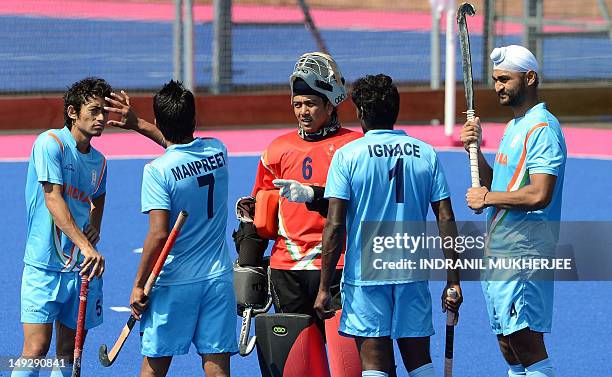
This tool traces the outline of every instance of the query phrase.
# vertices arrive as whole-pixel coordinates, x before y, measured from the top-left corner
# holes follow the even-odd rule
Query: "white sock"
[[[509,365],[508,376],[509,377],[517,377],[526,376],[526,371],[522,364],[517,364],[519,365]]]
[[[547,358],[536,363],[530,366],[525,368],[527,377],[555,377],[554,369],[551,361]]]
[[[11,373],[11,377],[38,377],[40,368],[38,367],[27,368],[21,367],[15,367]],[[15,362],[20,364],[27,363],[28,358],[20,358],[18,362]]]
[[[388,377],[388,374],[382,371],[374,370],[368,370],[366,371],[362,371],[362,377]]]
[[[412,377],[435,377],[435,375],[434,368],[432,363],[430,363],[422,366],[409,372],[409,376]]]
[[[52,370],[50,377],[71,377],[72,375],[73,364],[65,364],[65,366],[60,368],[61,367],[54,367]]]

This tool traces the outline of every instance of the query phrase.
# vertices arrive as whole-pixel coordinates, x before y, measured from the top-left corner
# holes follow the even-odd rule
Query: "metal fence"
[[[431,54],[436,37],[444,38],[445,22],[442,17],[439,30],[432,22],[431,6],[424,0],[411,2],[399,1],[365,0],[357,9],[354,1],[288,0],[236,1],[224,0],[198,1],[185,0],[180,1],[60,0],[3,0],[0,9],[0,88],[1,94],[26,95],[63,91],[67,85],[87,75],[103,76],[115,86],[133,91],[152,91],[172,77],[181,78],[201,92],[218,93],[286,89],[295,60],[304,52],[326,48],[336,59],[344,75],[349,82],[364,74],[385,72],[404,85],[429,86],[433,77],[432,68],[445,66],[445,47],[441,42],[439,53]],[[494,45],[522,44],[531,48],[541,62],[543,83],[573,84],[599,82],[612,83],[612,29],[608,12],[612,0],[575,0],[571,2],[559,0],[476,0],[477,16],[469,20],[472,45],[474,78],[478,82],[486,82],[491,73],[487,55]],[[460,80],[461,67],[457,58],[456,77]],[[438,69],[440,81],[445,79],[445,74]],[[193,28],[188,27],[193,18]]]

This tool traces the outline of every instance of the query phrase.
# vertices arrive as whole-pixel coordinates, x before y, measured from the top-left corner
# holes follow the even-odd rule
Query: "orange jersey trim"
[[[54,139],[58,144],[60,147],[62,153],[64,152],[64,148],[63,144],[59,138],[59,137],[52,133],[48,133],[48,135]]]
[[[508,192],[514,185],[519,177],[522,167],[525,162],[527,153],[527,145],[529,137],[533,134],[533,132],[539,128],[548,126],[548,123],[539,123],[532,127],[527,134],[524,141],[523,150],[519,162],[511,180],[510,181],[507,187]]]

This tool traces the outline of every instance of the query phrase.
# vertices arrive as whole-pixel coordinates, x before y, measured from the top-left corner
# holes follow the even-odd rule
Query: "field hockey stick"
[[[144,292],[145,296],[148,296],[159,275],[169,253],[173,246],[188,215],[186,211],[181,211],[175,223],[173,228],[168,237],[160,254],[157,259],[154,267],[145,285]],[[99,361],[104,367],[108,367],[113,364],[136,322],[136,319],[132,314],[123,328],[118,338],[109,352],[107,352],[107,346],[103,343],[99,349]]]
[[[81,359],[84,340],[85,324],[89,280],[85,277],[82,277],[79,296],[79,302],[77,324],[74,347],[74,355],[72,371],[72,377],[80,377],[81,373]]]
[[[453,358],[454,338],[454,330],[456,314],[450,310],[447,309],[446,329],[445,346],[445,354],[444,373],[444,377],[452,377]],[[458,295],[454,287],[447,290],[447,296],[451,298],[456,299]]]
[[[471,3],[462,3],[457,12],[457,19],[461,50],[463,74],[463,78],[467,108],[466,112],[468,121],[474,121],[476,117],[474,107],[473,80],[469,36],[466,18],[466,14],[471,16],[475,15],[475,9]],[[478,162],[478,142],[473,142],[468,146],[469,154],[471,182],[471,187],[476,188],[480,187],[480,182]],[[478,211],[475,213],[480,213],[483,211]]]
[[[329,55],[326,45],[317,28],[311,16],[309,7],[305,0],[298,0],[298,3],[304,15],[304,21],[307,27],[310,31],[314,38],[316,43],[319,50],[324,53]]]

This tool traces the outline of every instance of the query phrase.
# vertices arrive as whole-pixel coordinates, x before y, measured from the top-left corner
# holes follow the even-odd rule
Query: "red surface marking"
[[[227,145],[229,153],[235,155],[259,155],[271,140],[280,135],[295,129],[281,129],[247,130],[197,131],[197,136],[215,137],[221,140]],[[108,157],[144,157],[160,155],[164,150],[139,134],[124,132],[108,132],[101,137],[93,140],[93,145]],[[612,157],[612,130],[563,127],[570,156]],[[0,160],[23,160],[29,157],[36,135],[1,135],[0,140]],[[457,137],[450,139],[444,135],[442,127],[420,126],[399,126],[410,135],[426,142],[440,149],[461,148],[457,143]],[[505,125],[499,124],[485,123],[483,127],[485,144],[482,148],[486,151],[495,151],[499,144]],[[455,135],[459,135],[459,126],[455,130]]]
[[[170,3],[151,3],[108,1],[101,2],[93,0],[2,0],[0,15],[32,16],[62,18],[86,18],[108,20],[162,21],[169,22],[174,21],[174,5]],[[316,24],[321,28],[334,29],[399,30],[431,30],[431,17],[430,13],[372,11],[366,10],[344,10],[312,9],[311,14]],[[284,7],[249,5],[234,5],[233,10],[233,21],[237,23],[303,23],[303,14],[298,7]],[[194,18],[196,22],[210,22],[212,18],[212,5],[194,5]],[[498,23],[497,34],[517,34],[522,32],[522,26],[517,23]],[[475,16],[470,22],[470,30],[475,33],[483,33],[483,16]],[[578,30],[574,28],[559,26],[546,26],[544,31],[553,32]],[[584,20],[594,24],[602,24],[603,20],[596,19]],[[440,28],[445,29],[444,17]]]

